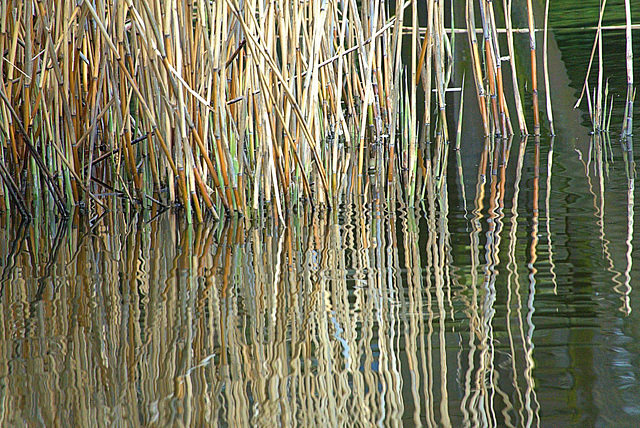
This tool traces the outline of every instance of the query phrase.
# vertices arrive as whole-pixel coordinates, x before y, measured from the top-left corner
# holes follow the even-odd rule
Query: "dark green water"
[[[593,33],[558,33],[551,48],[557,137],[484,143],[466,117],[460,176],[453,151],[443,199],[425,200],[418,209],[408,209],[400,202],[348,200],[334,213],[304,213],[282,226],[241,221],[189,226],[167,213],[158,217],[120,213],[85,222],[56,225],[39,218],[22,228],[5,214],[0,232],[0,426],[456,426],[640,427],[640,231],[636,166],[639,150],[615,137],[590,136],[584,112],[571,108],[580,89]],[[624,64],[616,35],[607,51],[613,93],[624,96]],[[572,23],[593,26],[590,17]],[[620,129],[619,110],[611,123]]]

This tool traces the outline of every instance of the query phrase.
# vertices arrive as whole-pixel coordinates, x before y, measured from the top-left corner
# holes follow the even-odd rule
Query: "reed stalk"
[[[503,4],[507,37],[507,45],[509,56],[509,62],[511,69],[512,81],[519,127],[521,135],[526,135],[528,133],[522,99],[520,92],[520,86],[518,80],[518,76],[516,64],[516,55],[513,40],[512,13],[512,0],[504,0]],[[544,51],[546,55],[546,43],[545,45]],[[545,87],[548,95],[548,87]]]
[[[574,106],[575,109],[580,105],[586,93],[589,107],[589,112],[591,119],[594,132],[601,126],[600,117],[597,110],[598,105],[597,101],[599,97],[594,94],[594,98],[595,106],[592,105],[591,95],[589,92],[589,83],[588,81],[591,74],[591,70],[596,51],[598,48],[600,61],[599,60],[598,85],[598,92],[601,96],[602,88],[602,51],[601,53],[602,45],[602,23],[607,2],[607,0],[603,0],[601,4],[600,9],[596,32],[583,87],[580,95]]]
[[[532,89],[534,124],[534,135],[540,135],[539,101],[538,98],[537,69],[537,64],[536,43],[534,14],[533,11],[532,0],[527,0],[527,12],[529,33],[530,55],[531,69]]]
[[[550,94],[549,72],[548,61],[548,24],[550,0],[546,0],[545,4],[544,25],[543,54],[544,81],[545,89],[545,96],[547,117],[549,122],[550,130],[552,136],[555,135],[555,130],[553,117],[552,102]]]
[[[593,119],[593,128],[594,132],[600,132],[604,130],[604,123],[606,115],[604,109],[606,109],[606,96],[603,95],[604,89],[603,81],[604,77],[603,41],[601,28],[598,28],[597,35],[598,57],[597,92],[594,98],[595,102],[595,109]],[[604,8],[605,0],[601,11],[601,17],[598,26],[600,26],[602,21],[602,17],[604,14]]]
[[[633,124],[633,106],[635,93],[634,84],[633,53],[632,30],[631,9],[630,0],[625,0],[625,27],[626,49],[626,60],[627,82],[627,92],[625,106],[625,116],[623,121],[622,132],[622,136],[629,136],[632,134]]]
[[[490,131],[489,120],[487,108],[488,103],[485,86],[483,80],[483,76],[481,67],[480,50],[477,40],[475,22],[475,11],[472,0],[466,0],[465,16],[471,53],[473,74],[476,85],[476,94],[478,99],[478,103],[482,119],[485,136],[490,136]]]
[[[508,102],[515,97],[520,133],[527,133],[518,81],[513,33],[529,32],[536,134],[539,130],[535,30],[531,0],[527,0],[529,24],[527,29],[511,28],[511,0],[504,0],[506,28],[497,28],[493,2],[465,3],[466,28],[445,28],[445,3],[427,0],[427,27],[420,28],[417,0],[398,2],[392,12],[386,2],[312,0],[299,4],[230,0],[215,2],[125,0],[115,3],[102,0],[71,2],[13,0],[0,3],[0,76],[0,157],[3,167],[0,195],[4,209],[32,214],[34,202],[65,216],[80,205],[99,215],[110,206],[109,195],[119,195],[139,210],[151,205],[181,208],[190,222],[203,222],[208,214],[255,217],[271,210],[282,224],[291,211],[306,207],[329,208],[361,195],[377,200],[378,178],[386,175],[387,184],[402,174],[404,199],[414,207],[436,177],[441,190],[448,160],[449,129],[447,95],[454,72],[455,33],[468,32],[472,72],[485,136],[512,134]],[[504,83],[500,33],[505,32],[513,85]],[[631,130],[633,71],[628,53],[627,133]],[[601,85],[594,99],[594,113],[605,111]],[[477,43],[476,12],[481,15],[483,44]],[[631,50],[630,4],[627,0],[627,46]],[[412,55],[403,59],[404,43]],[[417,105],[422,96],[424,90],[424,106]]]

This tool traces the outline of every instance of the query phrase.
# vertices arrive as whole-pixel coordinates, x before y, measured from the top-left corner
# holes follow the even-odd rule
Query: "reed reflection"
[[[492,399],[483,380],[493,370],[486,307],[486,288],[476,288],[474,297],[451,271],[451,245],[447,225],[446,200],[432,197],[421,215],[405,209],[401,216],[352,205],[339,214],[306,216],[282,228],[249,228],[243,221],[191,228],[166,216],[149,224],[131,221],[118,214],[89,230],[71,227],[61,234],[28,231],[27,246],[12,241],[6,249],[14,263],[5,265],[2,296],[2,381],[3,423],[87,424],[164,425],[248,425],[346,426],[356,419],[366,425],[402,425],[406,419],[418,425],[451,424],[460,417],[456,408],[475,413],[478,420],[485,418]],[[34,237],[39,236],[39,247],[57,246],[53,261],[43,260],[44,272],[33,260]],[[460,387],[475,396],[460,408]],[[452,325],[462,325],[468,313],[470,329],[453,331]],[[419,225],[422,214],[428,225],[426,239]],[[468,353],[469,366],[461,371],[462,353]],[[25,243],[24,229],[16,229],[17,239]],[[128,233],[111,234],[113,226]]]
[[[631,310],[630,307],[629,295],[631,291],[631,272],[633,264],[633,260],[632,256],[633,250],[634,226],[635,202],[635,180],[636,176],[635,163],[633,153],[633,137],[629,135],[623,140],[623,149],[626,175],[628,184],[627,197],[627,236],[625,241],[627,248],[626,254],[627,264],[624,274],[624,283],[620,291],[623,296],[623,307],[628,316]]]
[[[425,178],[418,189],[426,196],[419,210],[408,209],[400,199],[381,200],[374,180],[366,200],[355,198],[338,210],[289,216],[284,224],[251,224],[243,220],[190,226],[167,214],[149,221],[120,213],[109,213],[91,225],[34,223],[0,229],[0,246],[3,256],[0,303],[0,425],[27,425],[220,426],[350,426],[357,420],[362,426],[533,426],[541,423],[539,342],[537,309],[550,281],[555,294],[562,292],[555,280],[556,253],[551,238],[557,229],[551,221],[553,143],[546,153],[538,141],[487,139],[477,169],[474,196],[463,213],[451,212],[449,181]],[[634,211],[632,161],[628,161],[626,270],[619,275],[615,290],[630,309]],[[597,220],[603,218],[603,204],[594,205]],[[433,161],[425,156],[420,162],[427,170]]]

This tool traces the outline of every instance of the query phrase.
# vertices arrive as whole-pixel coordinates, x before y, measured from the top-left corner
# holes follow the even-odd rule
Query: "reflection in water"
[[[596,136],[581,159],[569,148],[541,141],[485,140],[473,188],[464,188],[462,169],[446,182],[424,181],[426,199],[419,210],[410,210],[398,201],[345,204],[339,211],[292,216],[286,226],[249,225],[243,220],[191,227],[166,214],[150,221],[112,213],[90,225],[50,225],[47,220],[0,229],[1,275],[0,316],[0,426],[120,425],[125,426],[352,426],[355,420],[364,426],[528,426],[613,424],[640,418],[637,379],[640,367],[633,280],[634,219],[634,165],[631,141],[623,146],[626,174],[624,217],[609,206],[616,195],[607,182],[612,143]],[[573,170],[554,170],[557,156]]]
[[[632,257],[633,251],[635,194],[635,163],[633,153],[633,141],[632,136],[628,135],[623,143],[623,149],[626,175],[628,183],[627,198],[627,236],[625,241],[627,248],[626,256],[627,262],[627,266],[624,273],[624,278],[623,285],[616,290],[623,296],[622,299],[624,311],[628,316],[630,309],[630,302],[629,297],[631,290],[631,271],[633,264],[633,259]]]

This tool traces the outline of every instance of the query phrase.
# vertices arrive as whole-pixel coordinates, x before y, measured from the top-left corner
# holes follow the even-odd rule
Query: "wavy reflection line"
[[[622,294],[622,308],[628,317],[631,313],[630,296],[632,289],[631,285],[632,281],[631,273],[633,264],[633,249],[634,227],[635,203],[635,179],[636,175],[633,151],[633,141],[632,137],[629,133],[625,138],[624,145],[625,169],[627,177],[628,186],[627,195],[627,235],[626,242],[627,250],[626,254],[627,262],[627,266],[625,270],[625,277],[624,288],[621,290]]]
[[[527,364],[525,371],[525,378],[527,381],[527,388],[525,394],[525,406],[528,416],[528,425],[535,423],[538,427],[540,422],[539,415],[539,404],[537,401],[537,397],[533,372],[535,368],[535,363],[533,356],[535,346],[533,339],[535,328],[533,317],[535,310],[536,280],[537,269],[536,266],[539,237],[538,226],[539,228],[539,190],[540,168],[540,138],[536,135],[534,147],[534,172],[532,201],[533,207],[531,237],[528,266],[529,272],[529,293],[527,301],[527,313],[526,320],[528,328],[526,335],[527,351],[525,352]]]
[[[603,253],[604,257],[608,264],[607,269],[612,275],[612,280],[614,283],[613,290],[620,295],[620,299],[623,303],[623,307],[619,309],[624,313],[629,312],[624,306],[624,298],[623,283],[619,278],[623,276],[622,272],[616,269],[609,247],[612,242],[606,237],[605,224],[605,196],[606,196],[604,179],[605,171],[609,171],[608,158],[602,154],[606,149],[607,144],[610,144],[610,138],[608,133],[603,134],[593,134],[590,143],[594,145],[596,153],[595,167],[598,178],[599,192],[599,204],[595,211],[598,218],[598,224],[600,228],[600,240],[602,244]]]
[[[500,248],[505,215],[504,210],[505,203],[506,173],[509,163],[512,138],[499,140],[496,151],[495,161],[498,172],[495,176],[497,183],[492,186],[496,189],[493,193],[493,206],[490,213],[494,226],[491,255],[492,265],[490,270],[492,278],[491,282],[494,295],[494,302],[497,297],[498,293],[495,286],[499,274],[500,258]],[[492,373],[494,380],[492,384],[495,391],[501,398],[504,404],[501,412],[506,426],[512,427],[511,414],[514,409],[513,405],[508,395],[500,385],[500,374],[499,367],[494,366]],[[491,325],[491,341],[492,353],[495,356],[496,352],[493,337],[494,333],[493,325]],[[492,322],[494,321],[495,309],[491,317]],[[496,361],[494,356],[492,361]]]
[[[403,224],[403,238],[404,254],[406,255],[408,314],[408,318],[405,322],[405,337],[407,360],[411,381],[411,391],[414,408],[413,417],[413,424],[418,427],[422,426],[422,418],[430,422],[430,417],[427,406],[422,406],[421,385],[424,376],[422,363],[425,359],[423,350],[424,336],[422,333],[421,320],[423,318],[420,288],[421,268],[419,250],[417,244],[418,228],[413,210],[407,209]],[[424,407],[427,412],[424,417],[420,414]],[[420,348],[420,357],[418,352]],[[428,390],[424,389],[426,394]]]
[[[465,393],[460,405],[464,410],[468,405],[468,415],[465,415],[464,426],[488,425],[488,420],[484,397],[486,397],[484,387],[485,383],[482,374],[484,367],[484,349],[482,345],[484,334],[482,326],[484,321],[481,315],[478,272],[480,264],[480,236],[482,229],[481,221],[483,217],[484,196],[485,196],[486,173],[488,165],[488,156],[491,143],[487,137],[484,141],[484,146],[479,163],[476,184],[476,192],[472,214],[470,237],[471,265],[470,267],[472,295],[473,295],[470,320],[469,359],[469,367],[465,376]],[[475,367],[475,353],[479,351],[479,368]],[[476,347],[475,340],[476,336],[480,343]]]
[[[524,157],[527,144],[527,139],[526,137],[520,141],[516,167],[516,175],[514,185],[514,193],[512,202],[510,238],[507,269],[509,273],[507,285],[508,289],[507,318],[507,329],[509,337],[510,347],[512,358],[512,380],[518,401],[518,419],[522,421],[526,420],[523,413],[525,405],[518,379],[517,354],[515,348],[512,329],[511,302],[512,295],[515,295],[516,307],[516,315],[518,332],[521,340],[522,349],[526,352],[526,344],[524,330],[524,321],[522,315],[522,298],[520,292],[521,286],[516,255],[517,241],[518,243],[519,210],[520,183],[522,179],[522,173],[524,165]]]

